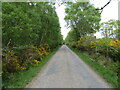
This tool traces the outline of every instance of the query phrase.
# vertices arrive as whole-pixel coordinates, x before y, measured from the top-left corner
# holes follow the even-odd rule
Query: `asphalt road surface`
[[[49,61],[38,74],[26,87],[27,88],[109,88],[110,86],[97,74],[86,64],[73,52],[65,45],[63,45]]]

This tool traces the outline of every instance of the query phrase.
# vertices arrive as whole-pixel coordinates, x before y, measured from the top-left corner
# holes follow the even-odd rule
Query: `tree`
[[[55,11],[55,7],[51,4],[46,2],[37,2],[36,4],[30,1],[31,5],[27,2],[21,2],[17,3],[17,2],[12,3],[8,2],[3,2],[3,8],[2,12],[3,16],[2,18],[3,18],[2,22],[3,26],[3,33],[2,31],[3,39],[3,47],[13,47],[35,45],[39,46],[40,45],[46,43],[51,45],[52,46],[56,46],[60,43],[62,43],[62,36],[60,30],[59,20],[57,15]]]
[[[66,14],[67,14],[65,18],[66,22],[67,22],[67,26],[71,27],[74,31],[76,33],[77,39],[76,41],[80,39],[80,37],[82,37],[89,34],[94,33],[99,30],[100,15],[99,11],[95,10],[95,7],[93,6],[88,2],[81,2],[73,3],[69,2],[66,9]]]
[[[68,34],[66,38],[65,39],[66,44],[67,43],[76,41],[77,40],[77,36],[75,31],[72,29],[71,29]]]
[[[120,22],[117,20],[110,20],[107,22],[105,22],[101,24],[101,29],[99,30],[101,30],[104,37],[106,38],[110,38],[117,39],[118,41],[119,37],[118,33],[119,35],[118,30],[119,30],[118,25]]]

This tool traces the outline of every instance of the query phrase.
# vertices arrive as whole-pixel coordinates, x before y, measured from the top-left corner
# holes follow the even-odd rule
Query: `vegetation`
[[[2,23],[3,31],[2,29],[3,41],[3,48],[8,47],[16,47],[32,45],[36,45],[38,46],[42,44],[46,43],[53,47],[58,45],[58,44],[62,43],[62,36],[60,30],[59,20],[57,15],[55,11],[55,7],[52,6],[52,4],[44,2],[31,3],[23,2],[18,2],[20,3],[14,2],[3,2],[2,5],[2,19],[3,19]]]
[[[89,3],[81,2],[78,2],[74,3],[68,3],[68,7],[66,9],[66,15],[65,19],[66,21],[68,26],[71,27],[71,31],[68,34],[65,40],[68,46],[69,46],[76,49],[78,51],[74,51],[76,52],[79,51],[85,54],[85,55],[81,54],[81,53],[77,55],[80,55],[82,59],[84,59],[89,63],[96,64],[92,66],[94,67],[94,68],[103,75],[103,77],[107,79],[107,81],[108,81],[113,84],[114,87],[118,87],[120,85],[118,85],[120,78],[120,47],[119,34],[119,30],[118,25],[120,22],[120,21],[112,20],[111,20],[107,22],[100,23],[100,12],[96,10],[96,8]],[[99,39],[97,39],[94,35],[94,34],[99,31],[102,32],[103,38]],[[87,56],[92,59],[87,59],[85,56],[87,55]],[[102,72],[99,71],[102,70],[102,68],[101,67],[104,67]],[[108,69],[108,74],[107,71],[106,71]],[[112,71],[112,75],[110,74],[111,73]],[[109,74],[109,71],[110,69],[110,72]],[[94,61],[93,63],[91,62]],[[113,74],[113,79],[112,77]],[[105,73],[104,71],[105,69]],[[106,75],[107,74],[109,75]]]
[[[63,41],[62,36],[60,30],[59,20],[57,15],[55,11],[55,8],[52,3],[42,2],[35,2],[37,3],[29,2],[18,2],[20,3],[14,2],[3,2],[2,5],[2,37],[3,41],[2,45],[3,49],[2,58],[2,66],[3,70],[2,71],[3,87],[8,88],[13,88],[24,87],[28,82],[30,78],[31,81],[31,79],[48,60],[51,55],[53,55],[53,49],[57,48]],[[43,59],[46,57],[48,57],[47,59]],[[27,76],[24,75],[28,74],[27,75]]]
[[[3,80],[3,88],[23,88],[31,81],[33,77],[37,75],[37,74],[48,61],[51,57],[53,55],[54,55],[57,50],[57,48],[53,50],[45,57],[44,57],[40,63],[41,64],[37,64],[35,60],[33,61],[36,63],[32,63],[36,66],[32,66],[28,68],[30,69],[26,70],[22,71],[24,70],[22,70],[18,72],[10,74],[9,75],[9,79],[7,79]]]
[[[113,84],[110,86],[117,87],[118,87],[118,78],[116,74],[115,74],[113,70],[110,70],[113,68],[106,68],[107,64],[104,68],[104,66],[99,64],[100,63],[95,61],[98,60],[102,62],[107,59],[103,56],[89,55],[85,53],[83,55],[83,52],[81,52],[73,48],[71,48],[81,59],[89,65],[97,72],[104,78],[107,82]],[[95,57],[97,58],[92,58]]]
[[[88,52],[90,54],[100,54],[106,56],[104,57],[108,57],[112,59],[113,61],[118,62],[119,62],[120,55],[119,57],[120,53],[120,41],[116,40],[115,41],[111,39],[104,39],[106,38],[99,39],[95,39],[95,37],[91,37],[87,36],[89,37],[85,37],[83,38],[81,37],[79,41],[71,43],[70,45],[75,48],[79,50]]]
[[[111,20],[107,22],[100,23],[101,13],[98,8],[96,8],[91,4],[88,2],[76,2],[74,3],[70,2],[66,2],[66,8],[65,10],[66,14],[65,21],[67,22],[67,26],[71,28],[71,30],[65,40],[64,42],[62,34],[61,36],[59,20],[55,10],[55,7],[53,3],[45,2],[3,2],[2,5],[2,47],[3,51],[2,56],[2,64],[3,72],[2,70],[3,87],[6,88],[19,88],[19,87],[23,88],[41,68],[55,52],[57,50],[53,51],[53,50],[58,47],[63,43],[67,43],[70,47],[74,48],[76,53],[81,56],[82,59],[89,63],[97,70],[98,70],[103,77],[107,79],[107,81],[111,83],[116,87],[120,86],[120,85],[116,85],[120,82],[120,31],[118,26],[120,25],[120,21],[115,20]],[[103,38],[99,39],[98,39],[93,35],[98,31],[102,32]],[[91,59],[88,58],[93,58]],[[117,81],[118,78],[118,83]]]
[[[85,35],[90,35],[96,32],[96,30],[97,32],[99,28],[100,16],[99,11],[95,10],[95,6],[94,8],[89,2],[78,2],[76,3],[68,3],[66,10],[65,10],[67,15],[66,15],[65,19],[67,23],[67,26],[70,27],[71,27],[71,31],[69,33],[67,38],[66,39],[66,40],[75,41],[79,40],[81,36],[82,38]],[[72,34],[70,37],[69,34]]]

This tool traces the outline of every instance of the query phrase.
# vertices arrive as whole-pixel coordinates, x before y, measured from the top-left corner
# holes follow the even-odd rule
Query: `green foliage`
[[[102,55],[91,54],[93,55],[83,54],[83,52],[81,52],[73,48],[71,48],[79,57],[80,55],[80,58],[88,64],[96,71],[109,83],[113,85],[112,86],[115,88],[118,88],[120,86],[118,84],[120,83],[118,81],[119,79],[116,72],[117,72],[116,69],[116,67],[117,69],[119,65],[117,64],[119,63],[111,62],[106,61],[106,63],[109,63],[106,65],[105,66],[96,61],[96,59],[100,61],[102,60],[105,61],[106,59],[107,58],[103,57],[100,56]],[[98,57],[95,59],[93,59],[93,57]],[[100,60],[97,58],[101,57],[100,59]]]
[[[68,34],[67,38],[70,38],[75,41],[78,41],[80,37],[82,37],[86,35],[94,33],[99,30],[100,15],[98,10],[88,2],[77,2],[75,3],[68,3],[66,10],[66,15],[65,19],[67,23],[67,27],[68,26],[72,28],[70,33]]]
[[[92,61],[98,62],[96,63],[92,63],[90,60],[86,61],[96,65],[92,65],[90,66],[95,66],[95,69],[98,69],[103,75],[103,76],[107,78],[108,76],[108,80],[116,86],[117,86],[116,78],[111,78],[113,75],[108,71],[110,75],[108,75],[107,70],[103,71],[104,72],[100,71],[103,69],[99,69],[99,66],[97,67],[98,64],[103,66],[111,70],[119,77],[120,77],[120,69],[119,65],[120,61],[120,32],[119,28],[120,24],[120,21],[116,20],[112,20],[100,24],[100,14],[98,10],[96,10],[96,8],[88,2],[75,2],[77,3],[68,2],[67,5],[67,7],[65,11],[66,12],[66,16],[65,19],[67,23],[67,26],[71,28],[71,29],[67,36],[65,40],[67,44],[68,45],[80,51],[86,52],[87,53],[89,57],[93,59]],[[99,31],[102,33],[103,37],[102,39],[95,39],[97,38],[93,35],[98,31]],[[84,59],[82,60],[86,59],[86,56],[82,56],[82,55],[80,56]]]
[[[38,46],[44,43],[46,43],[50,45],[51,46],[56,46],[61,43],[62,43],[62,36],[60,30],[59,20],[57,15],[55,11],[55,9],[51,4],[44,2],[37,2],[35,6],[32,2],[32,5],[31,5],[27,2],[18,2],[20,3],[15,2],[9,3],[11,2],[3,2],[2,7],[2,15],[3,21],[2,19],[3,28],[2,33],[3,37],[3,47],[14,47],[30,45],[36,45]]]
[[[118,30],[119,32],[119,27],[118,26],[120,23],[120,21],[118,20],[108,20],[110,21],[101,23],[101,26],[100,31],[101,31],[103,36],[106,38],[112,38],[118,40],[119,40],[119,34]]]
[[[13,52],[8,50],[4,50],[3,53],[3,72],[10,72],[11,73],[16,71],[19,70],[20,64],[18,63],[20,63],[17,56],[16,55],[15,57]]]
[[[81,58],[84,60],[87,60],[87,62],[93,65],[90,65],[93,67],[94,66],[95,69],[100,72],[100,73],[107,81],[111,83],[116,87],[118,87],[118,83],[120,83],[116,80],[119,80],[120,72],[119,73],[120,69],[120,64],[119,66],[120,58],[120,41],[118,40],[108,39],[104,38],[100,39],[96,39],[95,37],[90,37],[86,36],[88,37],[81,37],[80,40],[75,42],[69,43],[69,47],[70,46],[74,48],[79,51],[83,52],[92,59],[86,59],[86,56],[82,56],[81,54]],[[102,69],[97,65],[101,65],[101,66],[106,68],[102,70],[106,70],[105,71],[101,71]],[[110,72],[107,70],[111,70]]]
[[[23,49],[24,52],[21,53],[21,52],[18,54],[14,54],[13,51],[9,50],[7,50],[7,49],[3,51],[3,70],[4,76],[6,76],[5,74],[10,73],[14,73],[20,70],[25,70],[29,69],[30,66],[34,64],[39,64],[40,62],[38,61],[40,61],[50,52],[50,48],[49,45],[45,44],[43,45],[38,48],[34,46],[30,48],[30,47],[26,49]]]
[[[76,41],[77,36],[74,30],[73,29],[69,31],[67,37],[65,39],[66,44],[67,43]]]
[[[18,72],[13,73],[9,73],[7,74],[9,78],[5,79],[4,77],[3,79],[3,83],[2,81],[3,88],[25,88],[25,87],[33,78],[33,76],[34,78],[37,74],[48,61],[51,57],[53,55],[54,55],[58,48],[57,48],[53,50],[45,57],[44,57],[40,63],[39,65],[38,63],[37,67],[35,63],[34,66],[36,67],[30,67],[28,70],[24,71],[22,70]]]
[[[63,42],[63,38],[61,34],[59,20],[55,10],[55,8],[51,3],[45,2],[35,2],[37,3],[29,2],[4,2],[2,4],[2,39],[3,55],[2,53],[3,68],[2,77],[3,75],[3,80],[7,85],[13,79],[17,80],[17,77],[13,78],[15,74],[23,71],[27,72],[32,66],[37,66],[43,62],[43,58],[50,53],[52,49],[57,47],[58,46]],[[20,82],[18,85],[23,83]]]
[[[82,51],[86,51],[90,54],[97,53],[99,53],[107,57],[109,57],[113,59],[115,61],[119,61],[120,62],[119,60],[120,58],[119,54],[120,56],[120,51],[119,53],[120,49],[120,41],[116,40],[115,41],[111,39],[107,39],[103,38],[101,39],[97,39],[94,37],[90,37],[86,36],[88,37],[81,37],[79,41],[72,43],[71,46],[77,49]]]

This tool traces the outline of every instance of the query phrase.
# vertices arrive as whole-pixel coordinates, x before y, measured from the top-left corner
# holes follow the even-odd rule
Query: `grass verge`
[[[74,52],[86,63],[91,66],[94,70],[100,74],[100,76],[102,76],[107,82],[111,84],[113,88],[118,88],[118,78],[116,74],[112,71],[107,68],[104,67],[97,62],[96,62],[92,60],[87,56],[85,55],[81,52],[75,49],[70,47],[70,49]]]
[[[30,67],[30,69],[25,71],[21,71],[16,73],[12,75],[10,75],[10,80],[6,81],[3,81],[4,87],[7,88],[24,88],[32,79],[32,78],[36,76],[39,71],[40,73],[40,71],[42,68],[48,61],[56,52],[58,49],[57,47],[56,49],[55,49],[52,51],[44,58],[43,59],[41,62],[41,64],[38,64],[40,65],[34,67]]]

